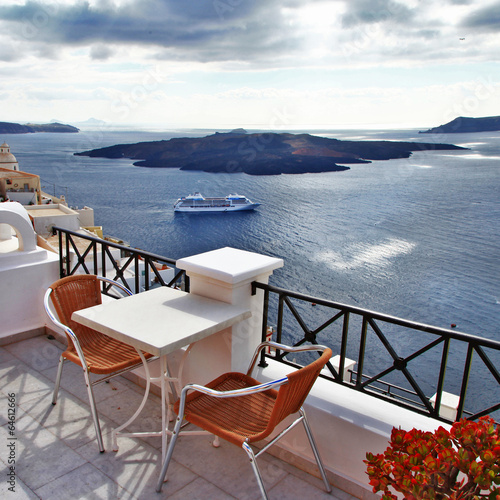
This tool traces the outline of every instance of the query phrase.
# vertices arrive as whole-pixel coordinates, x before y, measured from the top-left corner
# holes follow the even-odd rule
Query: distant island
[[[24,125],[8,122],[0,122],[0,134],[22,134],[42,132],[47,133],[78,133],[79,129],[70,125],[60,124],[62,123],[34,124],[31,123]]]
[[[277,133],[256,133],[248,134],[244,129],[237,129],[227,133],[218,133],[200,138],[175,138],[168,140],[130,144],[122,144],[88,151],[73,153],[78,156],[109,158],[127,158],[135,160],[134,166],[157,168],[178,168],[182,170],[190,170],[231,173],[242,172],[252,175],[276,175],[284,173],[290,174],[344,171],[350,168],[341,164],[369,163],[373,160],[386,160],[400,158],[409,158],[413,151],[432,150],[449,150],[466,149],[454,145],[446,144],[382,141],[344,141],[305,134]]]
[[[491,131],[500,131],[500,116],[493,116],[491,117],[474,118],[468,117],[458,117],[447,123],[430,129],[426,131],[421,131],[418,133],[427,134],[433,134],[464,133]]]

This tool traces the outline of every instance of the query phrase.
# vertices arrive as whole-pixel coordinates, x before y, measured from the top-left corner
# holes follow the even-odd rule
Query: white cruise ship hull
[[[224,197],[212,198],[204,197],[198,193],[187,197],[179,198],[174,205],[174,212],[195,213],[209,213],[246,211],[253,210],[258,207],[261,203],[255,203],[243,196],[237,195],[231,195]]]

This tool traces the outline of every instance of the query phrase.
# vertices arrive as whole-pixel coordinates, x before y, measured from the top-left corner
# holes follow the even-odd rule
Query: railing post
[[[472,358],[474,349],[472,344],[469,344],[468,347],[467,355],[464,368],[464,372],[460,394],[459,404],[457,410],[456,420],[461,420],[462,416],[469,378],[472,361]]]
[[[58,233],[58,238],[59,258],[59,277],[62,278],[64,277],[64,267],[63,252],[62,233],[60,230]],[[54,235],[58,232],[54,229],[52,229]]]
[[[363,316],[361,335],[359,348],[358,363],[358,371],[356,379],[356,386],[357,388],[361,387],[362,383],[362,379],[364,367],[365,352],[366,344],[367,330],[368,322],[367,318]]]
[[[434,416],[439,417],[442,398],[442,396],[446,369],[450,338],[446,338],[443,345],[443,349],[441,361],[440,370],[436,392],[435,409]]]
[[[66,255],[65,253],[66,261],[66,271],[65,275],[68,276],[70,275],[71,263],[70,254],[69,241],[70,236],[66,233],[65,238]]]
[[[340,380],[344,381],[344,375],[343,377],[344,372],[346,356],[349,325],[350,313],[345,311],[342,329],[342,335],[340,355],[339,372]]]
[[[261,342],[266,341],[267,335],[267,330],[268,326],[267,322],[269,307],[269,290],[264,290],[263,306],[262,321],[262,325]],[[265,350],[261,350],[259,366],[264,367],[268,366],[268,365],[265,359]],[[252,282],[252,295],[256,295],[256,289],[254,285],[255,282]]]
[[[102,275],[105,276],[106,276],[106,247],[104,241],[101,245],[101,257]],[[97,248],[95,248],[95,249],[96,261],[97,259]],[[96,274],[98,274],[97,271]]]

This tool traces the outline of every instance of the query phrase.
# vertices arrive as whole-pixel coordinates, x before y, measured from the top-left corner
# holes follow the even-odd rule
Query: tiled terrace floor
[[[96,387],[95,391],[107,452],[99,454],[81,369],[71,363],[65,363],[58,403],[53,407],[51,400],[58,359],[63,347],[56,341],[43,336],[0,347],[0,387],[1,399],[0,422],[0,498],[13,500],[39,498],[50,500],[63,499],[227,499],[253,499],[260,498],[251,467],[245,454],[235,446],[223,441],[218,449],[211,446],[209,436],[186,436],[179,439],[166,483],[161,494],[155,492],[161,455],[159,438],[131,439],[123,437],[119,439],[119,452],[111,451],[110,430],[126,420],[138,406],[143,393],[141,388],[121,377]],[[330,495],[324,491],[322,481],[265,453],[258,461],[271,499],[355,499],[348,494],[334,487]],[[147,405],[137,423],[136,430],[156,430],[161,420],[159,398],[150,394]],[[14,393],[17,401],[14,442],[7,425],[8,395]],[[10,451],[7,445],[15,442],[15,493],[9,491],[7,463]]]

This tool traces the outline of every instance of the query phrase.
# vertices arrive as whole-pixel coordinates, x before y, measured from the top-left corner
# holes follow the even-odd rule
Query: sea
[[[105,234],[123,239],[132,246],[175,259],[228,246],[282,258],[285,266],[273,274],[270,284],[316,297],[353,305],[415,321],[493,339],[500,340],[500,132],[438,135],[419,134],[417,129],[393,130],[290,130],[344,140],[388,140],[455,144],[468,149],[416,151],[409,158],[350,165],[348,171],[294,175],[252,176],[242,173],[210,173],[136,167],[130,159],[106,159],[77,156],[73,153],[112,145],[169,139],[173,137],[202,137],[216,131],[195,129],[161,131],[100,129],[71,134],[40,133],[21,135],[3,135],[0,140],[8,143],[22,170],[40,175],[44,191],[57,196],[64,195],[71,207],[93,207],[96,225],[102,225]],[[262,204],[256,211],[242,213],[196,214],[174,213],[173,206],[176,199],[196,191],[206,196],[222,196],[232,193],[242,194]],[[498,402],[498,383],[483,389]],[[457,373],[453,391],[458,390],[461,373]],[[314,321],[312,311],[305,316]]]

